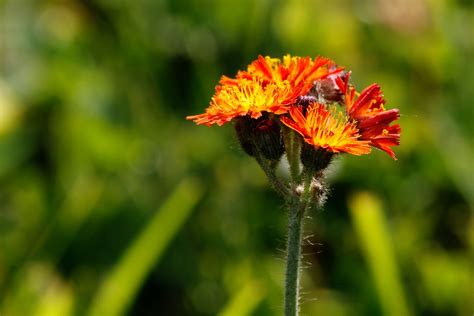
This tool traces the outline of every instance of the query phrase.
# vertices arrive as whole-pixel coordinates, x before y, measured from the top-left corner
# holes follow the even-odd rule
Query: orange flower
[[[307,143],[320,148],[324,148],[333,153],[346,152],[357,155],[369,153],[371,145],[388,153],[392,158],[397,159],[391,147],[399,145],[401,129],[399,125],[390,125],[400,117],[398,109],[385,110],[384,106],[385,102],[380,87],[376,84],[371,85],[358,94],[353,86],[349,84],[350,73],[346,73],[331,60],[323,57],[294,57],[287,55],[280,59],[260,56],[248,66],[246,71],[239,71],[235,78],[223,76],[205,113],[186,117],[198,124],[213,125],[222,125],[238,117],[246,116],[256,119],[267,113],[281,115],[290,112],[290,117],[282,117],[280,121],[302,134]],[[329,111],[325,106],[335,103],[345,103],[346,116]],[[311,105],[304,116],[302,108],[297,105]]]
[[[296,131],[304,138],[305,142],[317,148],[322,148],[332,153],[346,152],[355,155],[359,155],[366,154],[370,152],[369,142],[364,140],[359,140],[360,136],[359,131],[354,123],[349,122],[342,112],[336,113],[337,110],[329,111],[323,104],[317,103],[311,103],[307,109],[304,116],[302,107],[296,106],[290,108],[289,113],[291,118],[285,117],[280,118],[282,123]]]
[[[216,93],[212,99],[209,106],[203,114],[188,116],[187,119],[192,120],[198,124],[205,124],[209,126],[215,124],[221,126],[236,117],[248,115],[252,118],[256,119],[262,116],[262,112],[267,112],[277,114],[283,114],[287,112],[291,104],[295,103],[296,98],[301,94],[301,90],[290,85],[288,81],[278,82],[271,82],[266,84],[260,79],[247,80],[245,79],[238,79],[234,84],[219,86],[216,87]]]
[[[349,75],[344,79],[337,78],[336,82],[339,88],[345,97],[346,111],[349,117],[353,119],[356,123],[361,135],[360,139],[370,141],[371,145],[380,149],[389,154],[392,158],[396,160],[395,154],[391,148],[400,144],[400,137],[401,129],[399,125],[389,125],[394,121],[400,118],[399,109],[385,110],[384,106],[385,102],[379,85],[373,84],[366,88],[359,94],[355,90],[355,88],[348,83]]]
[[[342,71],[342,68],[337,68],[335,63],[330,59],[318,56],[313,60],[309,57],[293,57],[290,55],[283,56],[283,61],[277,58],[265,57],[259,55],[258,59],[254,61],[248,66],[247,71],[239,71],[237,74],[237,79],[230,78],[224,75],[219,82],[223,85],[229,85],[237,84],[239,79],[246,79],[250,80],[255,77],[261,78],[266,82],[279,82],[288,81],[293,88],[299,86],[303,96],[312,88],[314,81],[325,78],[332,74]]]
[[[254,118],[260,117],[264,111],[276,114],[285,114],[289,109],[290,105],[296,103],[297,98],[308,94],[316,80],[325,78],[332,74],[340,72],[342,68],[337,68],[334,62],[326,58],[316,57],[314,61],[309,57],[292,57],[288,55],[281,60],[274,58],[260,56],[248,66],[247,71],[238,71],[236,78],[222,77],[216,89],[216,93],[212,99],[210,105],[203,114],[190,116],[186,118],[200,124],[210,125],[214,124],[223,125],[236,117],[248,115]]]

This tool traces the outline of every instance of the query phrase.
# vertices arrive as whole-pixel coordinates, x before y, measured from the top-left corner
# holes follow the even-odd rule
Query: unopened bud
[[[314,173],[318,172],[327,168],[330,163],[333,156],[333,153],[322,148],[316,147],[305,142],[301,151],[301,161],[306,170]]]
[[[244,152],[251,156],[254,156],[254,146],[252,137],[253,135],[253,129],[252,124],[254,120],[247,116],[236,118],[234,127],[236,132],[236,134],[242,149],[244,150]]]
[[[304,108],[308,107],[311,103],[315,103],[317,100],[317,99],[314,95],[302,95],[304,96],[299,96],[296,100],[296,104],[303,106]]]
[[[335,81],[337,77],[342,77],[343,79],[346,75],[345,71],[344,73],[340,73],[332,75],[327,78],[315,81],[312,89],[310,94],[315,96],[318,102],[326,104],[337,102],[343,102],[343,94],[338,87]]]
[[[266,117],[262,117],[258,119],[253,119],[247,116],[244,116],[237,119],[235,125],[236,134],[242,148],[249,156],[255,156],[257,149],[266,159],[273,160],[279,160],[284,152],[284,146],[279,122],[273,119]]]
[[[282,135],[280,130],[280,126],[278,122],[272,119],[263,119],[258,121],[254,129],[254,136],[255,144],[264,157],[270,160],[279,160],[282,156],[284,152],[284,147]]]
[[[324,172],[320,171],[315,174],[315,175],[312,180],[310,187],[312,195],[312,200],[317,203],[319,207],[323,206],[327,198],[327,188],[324,180]]]

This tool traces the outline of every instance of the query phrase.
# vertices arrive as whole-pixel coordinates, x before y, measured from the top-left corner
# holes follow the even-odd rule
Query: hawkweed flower
[[[186,117],[199,125],[220,126],[232,121],[242,149],[257,160],[273,187],[285,200],[288,210],[288,234],[284,308],[286,316],[299,315],[299,278],[303,221],[305,214],[315,207],[322,207],[326,198],[325,172],[334,156],[346,154],[358,156],[370,153],[373,147],[383,150],[396,160],[395,154],[392,148],[400,143],[401,126],[391,124],[400,117],[398,109],[385,110],[385,101],[379,85],[373,84],[358,93],[353,85],[349,84],[350,74],[330,59],[322,57],[311,58],[286,55],[281,59],[260,56],[244,70],[238,71],[234,77],[222,76],[209,105],[204,113]],[[276,174],[276,168],[280,159],[285,154],[288,160],[291,178],[287,179]]]
[[[312,89],[318,84],[328,78],[342,72],[344,68],[340,68],[330,59],[318,56],[314,60],[309,57],[301,57],[285,55],[282,60],[275,58],[259,56],[258,59],[249,64],[246,71],[238,71],[236,78],[231,78],[223,75],[219,84],[226,85],[238,85],[240,80],[244,79],[249,80],[259,78],[264,84],[271,83],[280,83],[284,82],[288,83],[299,96],[303,96],[309,94]]]
[[[295,87],[291,85],[289,81],[267,82],[261,78],[255,77],[250,79],[239,78],[229,84],[217,85],[216,93],[205,113],[186,117],[198,124],[212,125],[216,124],[220,126],[233,120],[238,139],[244,151],[248,154],[256,157],[260,154],[267,159],[278,161],[285,151],[278,122],[274,121],[273,116],[286,113],[295,102],[298,97],[302,93],[301,86]]]
[[[259,118],[265,113],[283,114],[288,112],[290,105],[294,103],[300,92],[293,89],[288,82],[268,83],[264,83],[262,79],[255,78],[251,80],[242,79],[237,80],[235,84],[220,85],[216,87],[216,92],[212,99],[210,104],[205,113],[197,115],[188,116],[187,119],[192,120],[199,125],[204,124],[209,126],[215,124],[220,126],[238,117],[245,116],[255,119]]]
[[[303,107],[299,106],[293,106],[289,112],[290,117],[282,117],[281,122],[301,135],[305,143],[301,153],[301,162],[307,168],[311,168],[317,170],[321,170],[327,167],[333,155],[339,153],[347,153],[357,155],[367,154],[371,151],[369,141],[363,140],[355,123],[350,121],[344,114],[334,107],[328,109],[324,104],[318,103],[310,103],[303,115]]]
[[[317,56],[314,60],[309,57],[297,57],[286,55],[282,60],[275,58],[258,56],[258,59],[251,63],[246,71],[239,72],[237,76],[239,78],[248,78],[256,76],[259,77],[266,79],[265,80],[277,82],[288,81],[294,86],[302,84],[307,85],[310,89],[314,81],[326,78],[330,75],[342,71],[342,68],[338,68],[334,62],[327,58]]]
[[[273,113],[279,115],[288,112],[290,106],[296,103],[297,98],[308,94],[313,87],[314,83],[331,75],[342,71],[342,68],[337,68],[334,62],[326,58],[318,57],[313,61],[310,57],[292,57],[288,55],[281,60],[274,58],[260,56],[247,67],[247,71],[239,71],[234,79],[223,75],[220,81],[220,85],[216,86],[216,92],[204,114],[190,116],[186,118],[200,124],[211,125],[216,124],[220,126],[239,116],[249,116],[255,119],[260,117],[263,112]]]
[[[382,94],[381,87],[377,84],[373,84],[364,89],[360,94],[356,92],[355,88],[349,84],[349,74],[345,79],[337,78],[336,82],[344,97],[347,115],[353,119],[360,131],[361,135],[361,139],[370,141],[371,145],[387,152],[393,159],[397,159],[391,147],[400,145],[400,137],[401,129],[399,125],[389,125],[394,121],[399,119],[400,115],[398,109],[385,110],[384,105],[386,102]]]

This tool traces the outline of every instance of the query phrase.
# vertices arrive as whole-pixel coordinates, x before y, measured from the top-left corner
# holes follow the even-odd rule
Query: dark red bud
[[[254,129],[254,134],[255,144],[264,157],[270,160],[279,160],[285,151],[279,122],[272,119],[264,119],[258,121]]]
[[[255,150],[253,142],[253,133],[252,122],[254,120],[247,116],[236,118],[234,127],[236,132],[237,137],[242,149],[244,150],[244,152],[251,156],[255,156],[254,152]]]
[[[305,142],[301,151],[301,161],[305,169],[311,172],[315,173],[325,169],[328,167],[334,154],[328,151],[323,148],[318,148]]]
[[[331,78],[327,78],[319,80],[315,82],[311,93],[314,94],[320,103],[325,103],[342,102],[343,93],[341,92],[339,88],[336,84],[335,79]]]

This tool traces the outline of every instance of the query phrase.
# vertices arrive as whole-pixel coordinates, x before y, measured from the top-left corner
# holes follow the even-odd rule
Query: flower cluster
[[[244,150],[249,154],[255,156],[260,152],[267,159],[278,160],[285,151],[282,135],[282,129],[290,129],[301,135],[302,149],[301,156],[305,166],[304,156],[310,158],[306,165],[311,165],[311,158],[325,156],[331,158],[334,154],[345,153],[356,155],[368,154],[372,147],[380,148],[396,160],[392,147],[400,144],[400,125],[392,125],[399,117],[398,109],[385,110],[384,106],[385,102],[380,87],[374,83],[359,93],[349,81],[351,75],[328,58],[295,57],[288,55],[280,59],[260,56],[248,66],[245,71],[238,71],[234,78],[223,76],[205,113],[186,117],[198,124],[212,125],[216,124],[220,126],[234,120],[239,140]],[[315,152],[308,155],[308,151]]]
[[[381,88],[374,83],[359,93],[350,82],[350,73],[339,67],[331,60],[326,58],[294,57],[288,55],[280,59],[260,56],[248,66],[246,70],[238,71],[235,77],[223,76],[205,113],[186,117],[196,123],[211,126],[233,122],[242,149],[248,154],[255,157],[274,189],[284,197],[289,209],[288,220],[287,259],[285,289],[285,315],[298,315],[299,305],[299,277],[303,220],[307,211],[315,207],[322,207],[326,199],[327,191],[324,172],[334,156],[344,153],[355,155],[369,154],[374,147],[384,151],[396,160],[392,147],[399,145],[401,130],[399,124],[391,124],[400,118],[398,109],[386,110]],[[285,152],[287,157],[291,180],[283,179],[277,175],[277,164]]]

